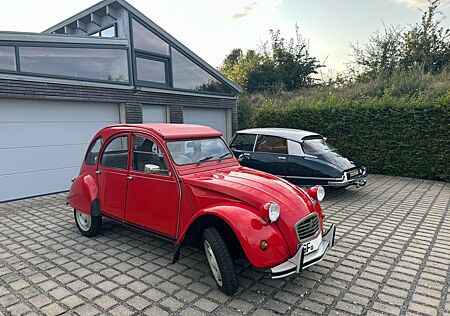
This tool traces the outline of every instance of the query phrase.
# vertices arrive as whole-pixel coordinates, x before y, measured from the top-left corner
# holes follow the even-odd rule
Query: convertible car
[[[82,235],[92,237],[99,233],[103,216],[174,243],[173,263],[178,260],[181,247],[194,246],[204,250],[212,274],[219,288],[228,295],[234,294],[239,287],[233,259],[242,256],[269,278],[279,278],[298,273],[322,260],[326,253],[334,244],[335,228],[333,224],[325,231],[320,203],[324,196],[324,189],[318,186],[305,190],[270,174],[240,166],[218,131],[204,126],[173,124],[142,124],[138,125],[115,125],[104,128],[95,135],[88,149],[79,174],[73,181],[67,200],[74,210],[75,223]]]
[[[344,157],[326,143],[326,138],[318,134],[304,130],[273,128],[259,128],[238,131],[232,141],[230,146],[234,154],[243,166],[261,170],[278,176],[298,185],[319,185],[337,188],[343,188],[352,185],[357,187],[366,185],[366,169],[360,162],[352,161]]]

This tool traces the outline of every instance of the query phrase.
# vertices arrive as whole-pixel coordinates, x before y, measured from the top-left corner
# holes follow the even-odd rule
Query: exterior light
[[[323,187],[321,186],[316,186],[309,188],[307,191],[308,195],[314,200],[316,200],[320,202],[324,199],[325,195],[325,191]]]
[[[277,221],[279,217],[280,213],[280,206],[275,202],[269,202],[261,206],[261,210],[263,219],[267,221],[272,223]]]

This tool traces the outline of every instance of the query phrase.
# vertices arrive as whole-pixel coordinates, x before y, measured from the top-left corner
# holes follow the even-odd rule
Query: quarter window
[[[128,150],[129,136],[121,136],[114,139],[108,144],[103,152],[101,160],[101,165],[108,168],[113,168],[126,170],[128,165]]]
[[[99,137],[93,142],[89,148],[85,158],[85,164],[88,165],[96,165],[99,152],[102,145],[102,137]]]
[[[150,139],[139,136],[134,136],[133,145],[132,168],[135,171],[141,172],[145,173],[145,165],[157,165],[160,169],[162,174],[167,173],[168,169],[164,156],[162,152],[156,143]]]
[[[4,70],[15,71],[16,69],[15,51],[14,47],[0,46],[0,70]]]
[[[253,151],[253,148],[255,143],[256,135],[246,134],[237,134],[236,138],[233,141],[230,147],[234,150],[241,151]]]
[[[287,142],[286,139],[278,137],[262,135],[258,136],[258,137],[255,149],[255,152],[265,152],[269,153],[288,154],[287,146]]]

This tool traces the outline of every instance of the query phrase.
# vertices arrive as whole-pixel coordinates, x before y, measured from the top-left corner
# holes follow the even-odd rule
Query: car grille
[[[320,229],[320,226],[319,217],[317,213],[313,213],[315,214],[310,215],[296,224],[296,229],[299,241],[303,242],[310,238],[315,236]]]

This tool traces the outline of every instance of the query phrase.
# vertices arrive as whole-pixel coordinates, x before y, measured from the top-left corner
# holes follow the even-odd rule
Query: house
[[[5,201],[63,191],[69,188],[71,178],[77,175],[82,158],[91,137],[103,126],[116,123],[142,123],[153,122],[190,123],[208,125],[224,133],[225,139],[230,139],[237,126],[237,94],[240,88],[124,0],[105,0],[40,33],[0,32],[0,201]]]

